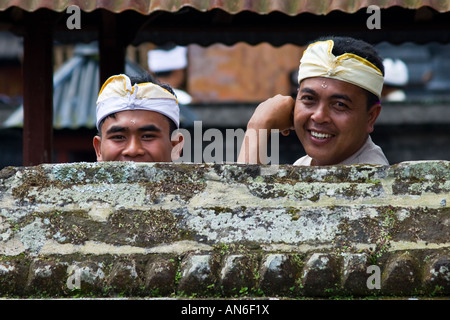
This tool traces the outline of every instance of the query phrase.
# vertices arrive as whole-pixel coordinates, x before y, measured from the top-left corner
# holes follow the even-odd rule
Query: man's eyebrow
[[[127,129],[125,127],[121,126],[113,126],[107,130],[106,133],[106,134],[110,134],[120,132],[125,132]]]
[[[333,94],[331,97],[333,98],[345,100],[351,102],[352,102],[351,98],[348,96],[344,94]]]
[[[309,93],[315,95],[317,95],[317,92],[314,90],[310,88],[306,87],[305,87],[303,88],[302,88],[301,92],[304,93]]]
[[[120,132],[124,132],[128,131],[128,128],[123,126],[119,126],[115,125],[116,126],[113,126],[106,131],[106,134],[112,134]],[[142,132],[146,131],[161,132],[161,129],[156,126],[152,124],[148,125],[146,125],[138,128],[138,131]]]
[[[329,97],[336,99],[341,99],[347,101],[352,102],[352,100],[348,95],[342,94],[333,94]],[[318,93],[314,90],[310,88],[306,87],[301,90],[302,93],[308,93],[314,95],[318,95]]]
[[[146,125],[138,128],[138,131],[150,131],[161,132],[161,129],[156,126],[152,124],[148,125]]]

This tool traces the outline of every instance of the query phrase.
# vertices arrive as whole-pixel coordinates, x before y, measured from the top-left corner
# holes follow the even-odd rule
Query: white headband
[[[380,97],[383,86],[383,74],[377,67],[367,60],[357,55],[350,53],[343,54],[337,57],[332,54],[334,44],[333,40],[315,42],[307,47],[301,59],[298,76],[299,84],[304,78],[319,77],[324,77],[331,78],[347,82],[353,84],[369,91]]]
[[[97,129],[99,129],[99,125],[102,120],[109,115],[117,112],[129,110],[145,110],[158,112],[166,116],[170,119],[179,127],[179,109],[178,102],[175,96],[160,86],[150,82],[146,83],[131,85],[131,81],[128,76],[121,74],[109,78],[103,85],[98,96],[96,113],[97,117]]]

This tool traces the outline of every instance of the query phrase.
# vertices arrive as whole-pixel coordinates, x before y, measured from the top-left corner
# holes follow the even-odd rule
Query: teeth
[[[333,136],[330,134],[321,133],[313,131],[311,131],[311,135],[315,137],[321,139],[323,139],[328,138]]]

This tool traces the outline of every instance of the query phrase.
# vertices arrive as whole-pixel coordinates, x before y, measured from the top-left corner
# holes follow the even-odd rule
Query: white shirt
[[[367,140],[361,148],[351,156],[338,164],[363,164],[386,165],[390,165],[382,150],[380,147],[374,144],[370,136],[368,136]],[[307,155],[294,162],[294,165],[305,166],[311,166],[312,158]]]

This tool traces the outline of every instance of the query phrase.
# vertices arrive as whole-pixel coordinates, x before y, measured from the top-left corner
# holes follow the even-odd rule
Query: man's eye
[[[126,138],[122,135],[113,135],[115,136],[110,136],[109,139],[114,140],[123,140]]]
[[[345,103],[338,101],[333,105],[338,109],[341,110],[348,110],[349,108]]]
[[[313,101],[314,99],[314,97],[309,95],[304,95],[300,97],[300,100],[305,101]]]

